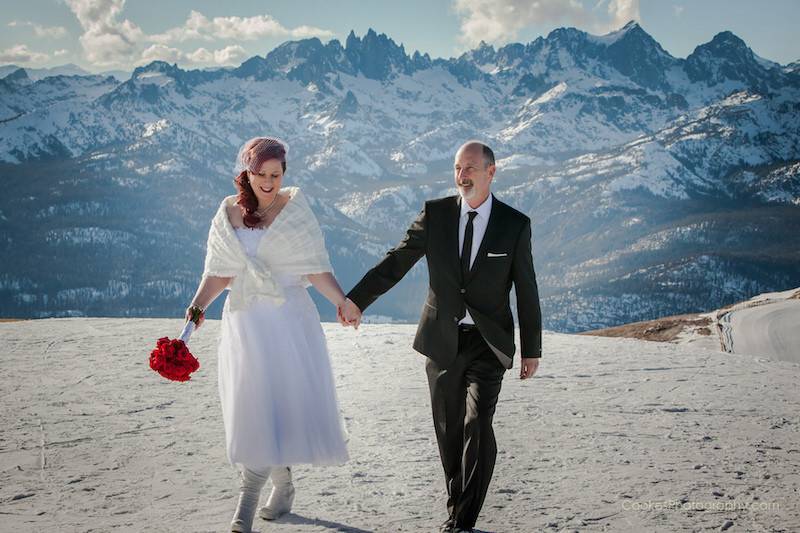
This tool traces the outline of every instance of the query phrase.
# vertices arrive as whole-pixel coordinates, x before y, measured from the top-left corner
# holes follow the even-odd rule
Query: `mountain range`
[[[202,266],[207,227],[222,197],[233,193],[233,160],[241,143],[253,136],[271,133],[289,142],[286,184],[302,186],[321,222],[336,275],[346,290],[399,239],[426,199],[455,193],[451,171],[454,152],[463,141],[477,137],[492,146],[498,158],[494,195],[532,217],[533,251],[546,329],[580,331],[723,306],[756,294],[800,286],[800,62],[782,65],[757,56],[737,35],[723,31],[682,59],[671,56],[637,22],[603,36],[563,27],[529,43],[513,43],[497,48],[484,43],[456,58],[444,59],[406,50],[389,37],[372,31],[325,43],[315,38],[287,42],[232,69],[186,70],[159,60],[135,69],[128,79],[83,73],[30,76],[25,69],[6,70],[0,82],[0,179],[7,192],[0,199],[0,316],[180,316],[195,291]],[[424,260],[386,297],[369,309],[383,320],[415,321],[428,284]],[[322,317],[332,319],[334,310],[322,303]]]

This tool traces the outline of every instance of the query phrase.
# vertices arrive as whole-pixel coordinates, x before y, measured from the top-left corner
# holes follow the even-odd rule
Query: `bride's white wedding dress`
[[[228,462],[255,467],[301,464],[340,464],[348,460],[344,430],[339,412],[333,376],[325,338],[318,312],[300,277],[274,268],[272,274],[283,290],[285,301],[279,305],[266,298],[256,300],[241,310],[231,310],[228,298],[223,309],[218,355],[218,383],[226,436]],[[254,257],[262,239],[269,239],[271,228],[261,229],[235,228],[235,232],[248,256]]]

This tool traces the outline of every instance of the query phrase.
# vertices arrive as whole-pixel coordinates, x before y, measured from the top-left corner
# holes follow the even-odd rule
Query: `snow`
[[[654,142],[638,143],[635,148],[623,156],[617,158],[618,162],[627,163],[633,167],[630,172],[611,181],[606,191],[617,192],[628,189],[644,188],[656,196],[687,199],[688,195],[683,185],[679,180],[670,178],[677,178],[685,173],[683,165],[661,146]]]
[[[744,532],[787,529],[800,522],[800,509],[795,495],[800,488],[793,453],[800,439],[799,365],[680,345],[545,333],[543,358],[536,377],[522,382],[516,376],[519,361],[505,376],[494,420],[499,457],[477,528],[485,532],[565,530],[651,531],[718,529],[729,520]],[[111,530],[222,531],[228,526],[237,498],[237,475],[225,459],[224,432],[216,385],[219,321],[208,320],[189,342],[202,367],[184,384],[165,381],[147,367],[147,355],[158,337],[178,335],[180,319],[104,319],[70,318],[1,323],[0,338],[5,354],[0,383],[4,396],[0,489],[5,505],[4,525],[13,530]],[[423,357],[410,348],[416,325],[363,324],[358,331],[324,323],[342,413],[349,433],[350,461],[342,466],[321,468],[298,465],[294,470],[297,494],[292,513],[272,524],[256,519],[258,531],[305,532],[328,530],[414,532],[435,530],[445,517],[445,490],[431,420]]]
[[[314,189],[328,205],[339,207],[345,216],[329,223],[329,228],[349,227],[353,240],[342,246],[351,258],[356,248],[379,258],[428,198],[438,197],[452,181],[452,154],[464,140],[479,136],[493,146],[499,159],[495,190],[507,196],[513,206],[540,217],[533,231],[549,228],[547,217],[581,212],[562,228],[566,236],[587,216],[597,216],[596,237],[627,229],[640,236],[654,221],[645,216],[654,203],[665,199],[679,208],[688,196],[800,205],[797,110],[800,92],[789,85],[774,87],[773,93],[758,95],[738,82],[691,83],[679,63],[667,72],[669,87],[662,90],[643,88],[603,62],[582,56],[579,63],[547,41],[539,52],[523,58],[513,68],[463,85],[445,68],[437,66],[382,81],[334,71],[312,88],[279,75],[266,81],[225,76],[191,85],[188,97],[160,73],[150,72],[123,85],[90,78],[48,79],[26,87],[27,93],[4,95],[0,107],[22,115],[0,125],[0,160],[15,163],[63,149],[73,170],[70,184],[99,174],[124,196],[135,189],[146,195],[154,175],[175,174],[176,179],[204,177],[207,188],[230,187],[232,160],[240,143],[252,135],[271,132],[291,141],[289,181]],[[563,289],[564,279],[587,282],[596,271],[577,269],[605,263],[616,253],[631,253],[626,244],[606,246],[595,264],[565,245],[566,255],[553,243],[538,252],[559,257],[546,268],[568,270],[565,278],[552,273],[555,285]],[[37,203],[30,215],[57,224],[61,215],[101,213],[99,206],[48,206]],[[54,232],[47,237],[77,245],[110,243],[113,236],[79,229],[72,236]],[[676,258],[669,244],[683,237],[666,233],[636,244],[642,250],[659,249]],[[513,92],[527,72],[539,76],[548,92],[519,95]],[[336,112],[349,90],[359,104],[352,114]],[[735,277],[728,287],[747,294],[745,280]],[[137,84],[164,83],[158,91],[145,92]],[[563,70],[547,66],[550,57],[561,57]],[[690,273],[706,277],[702,264]],[[210,189],[201,193],[200,204],[211,196]],[[188,154],[176,147],[193,146]],[[642,294],[638,306],[648,305]]]
[[[109,212],[108,206],[96,201],[90,201],[88,202],[70,202],[65,204],[51,205],[46,208],[40,209],[35,213],[34,218],[39,219],[43,219],[58,216],[70,215],[95,216],[106,216]]]
[[[503,170],[503,171],[532,166],[551,166],[556,164],[552,161],[541,157],[524,154],[514,154],[504,158],[497,159],[496,163],[498,170]]]
[[[419,211],[424,203],[428,189],[409,185],[400,185],[402,186],[388,187],[370,192],[356,192],[345,195],[334,204],[341,212],[357,222],[373,229],[377,226],[396,227],[401,219],[403,224],[410,223],[413,218]]]
[[[549,102],[558,98],[566,92],[568,88],[567,84],[563,82],[559,82],[556,86],[546,92],[532,102],[535,105],[540,105]]]
[[[310,170],[324,172],[335,175],[339,175],[342,169],[346,169],[347,174],[376,178],[383,174],[383,168],[373,160],[355,143],[348,141],[341,141],[326,147],[321,151],[314,154],[307,159]]]
[[[153,71],[146,71],[138,74],[135,79],[139,82],[145,84],[150,84],[162,87],[173,84],[175,80],[171,77],[161,72]]]
[[[800,322],[800,300],[794,299],[732,311],[727,319],[731,325],[732,331],[729,344],[726,348],[732,353],[753,355],[800,363],[800,330],[797,326]]]
[[[113,230],[97,227],[74,227],[65,229],[51,230],[46,233],[45,240],[49,243],[64,243],[76,245],[89,244],[117,245],[130,243],[135,237],[132,233],[119,230]]]
[[[599,44],[610,46],[626,35],[634,26],[626,24],[626,25],[619,29],[603,35],[598,35],[586,34],[587,40]]]
[[[144,125],[144,131],[142,134],[142,138],[147,138],[152,136],[170,127],[170,121],[166,119],[161,119],[154,122],[146,123]]]

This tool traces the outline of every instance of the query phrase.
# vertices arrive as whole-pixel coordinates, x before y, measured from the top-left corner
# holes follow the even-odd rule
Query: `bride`
[[[196,307],[201,313],[227,288],[230,292],[223,308],[218,355],[218,386],[225,429],[227,458],[240,472],[240,494],[230,531],[250,532],[263,485],[270,479],[273,487],[267,503],[258,513],[264,519],[274,519],[290,510],[295,492],[291,475],[291,464],[342,464],[348,457],[329,357],[319,314],[306,289],[311,284],[339,309],[346,297],[333,275],[320,228],[302,192],[296,187],[281,187],[286,167],[287,146],[281,140],[260,136],[247,141],[239,151],[236,184],[238,194],[224,198],[210,227],[202,279],[187,313],[187,321]]]

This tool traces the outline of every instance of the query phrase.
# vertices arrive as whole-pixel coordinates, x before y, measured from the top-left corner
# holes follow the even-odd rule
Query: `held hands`
[[[536,372],[538,368],[539,362],[539,358],[521,358],[520,379],[523,380],[532,377]]]
[[[337,307],[337,318],[339,322],[343,327],[352,326],[357,330],[360,324],[362,316],[361,310],[348,298],[344,302]]]

